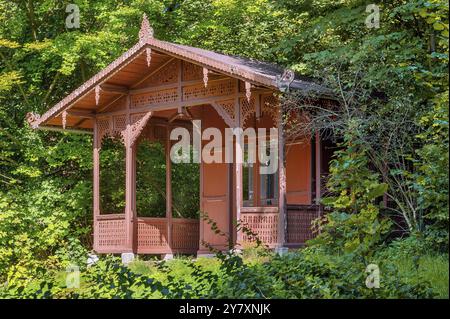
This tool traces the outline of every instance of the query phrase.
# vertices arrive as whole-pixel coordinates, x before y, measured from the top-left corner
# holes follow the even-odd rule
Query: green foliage
[[[119,214],[124,213],[125,209],[125,149],[120,140],[111,138],[104,139],[100,153],[100,208],[102,214]]]
[[[2,168],[8,168],[7,175],[1,175],[4,180],[0,196],[0,280],[12,282],[32,277],[42,269],[56,269],[72,262],[78,262],[85,259],[86,250],[91,244],[90,236],[92,219],[92,210],[91,206],[92,186],[89,178],[92,158],[86,146],[90,139],[80,136],[69,138],[65,135],[48,134],[51,144],[45,148],[40,144],[35,134],[30,134],[28,130],[23,129],[17,137],[9,135],[9,129],[1,130],[3,149],[2,154],[11,160],[4,160]]]
[[[443,251],[448,251],[448,247],[449,239],[448,235],[449,217],[449,150],[449,123],[448,90],[444,93],[439,95],[433,100],[434,104],[433,110],[421,118],[420,123],[427,129],[418,136],[424,143],[423,147],[417,151],[419,158],[415,164],[417,170],[415,176],[416,183],[415,186],[418,190],[421,208],[427,212],[425,218],[429,225],[427,231],[430,240],[434,243],[435,247]]]
[[[434,247],[430,246],[435,244],[421,237],[412,236],[402,240],[396,240],[390,244],[387,248],[378,252],[375,258],[379,264],[385,267],[393,267],[397,268],[397,274],[401,281],[405,282],[411,285],[416,285],[422,283],[428,283],[432,287],[435,294],[440,298],[448,298],[449,294],[449,287],[448,283],[449,273],[448,253],[438,254],[434,253]]]
[[[397,184],[388,181],[388,193],[397,200],[397,210],[408,209],[412,219],[408,230],[421,236],[431,250],[448,250],[448,2],[443,0],[392,0],[379,3],[381,15],[380,29],[369,29],[364,25],[366,1],[354,0],[333,1],[325,0],[206,0],[166,1],[162,0],[74,1],[81,9],[81,28],[69,31],[65,26],[65,3],[60,1],[0,1],[0,281],[10,286],[2,296],[59,298],[126,297],[247,297],[288,298],[423,297],[430,296],[424,281],[439,282],[439,276],[418,275],[410,269],[410,258],[382,266],[382,289],[374,292],[363,285],[365,264],[371,262],[390,226],[379,214],[377,199],[386,189],[375,169],[374,154],[382,157],[389,169],[385,180],[396,179],[407,189],[403,198]],[[159,39],[275,62],[320,79],[327,73],[336,84],[343,71],[350,75],[343,83],[344,94],[355,86],[364,88],[361,95],[346,94],[346,100],[357,99],[360,103],[344,117],[345,122],[357,124],[340,126],[339,136],[359,132],[348,139],[333,163],[330,185],[334,193],[326,202],[332,209],[316,247],[282,257],[264,254],[247,263],[239,254],[225,255],[211,268],[185,260],[173,264],[163,263],[151,271],[161,282],[155,281],[147,274],[138,275],[109,258],[84,271],[81,292],[67,291],[59,271],[71,262],[83,264],[86,250],[91,248],[92,200],[91,188],[92,142],[89,137],[29,130],[24,124],[25,114],[30,111],[42,113],[134,44],[144,11],[148,16]],[[165,164],[160,145],[143,151],[138,172],[138,210],[144,214],[162,214]],[[124,207],[123,146],[114,150],[102,149],[102,164],[108,168],[102,178],[102,203],[104,212],[122,212]],[[198,165],[173,165],[174,204],[182,217],[196,217],[198,204]],[[439,265],[441,277],[446,263],[422,252],[419,271],[432,264]],[[396,278],[399,268],[413,277],[399,283]],[[143,183],[149,175],[155,181]],[[392,248],[392,257],[401,249]]]
[[[172,163],[172,188],[173,212],[175,217],[194,218],[199,218],[200,196],[200,165],[196,163]]]
[[[366,266],[362,261],[355,261],[347,256],[330,255],[316,249],[308,248],[303,250],[291,252],[283,256],[263,253],[267,261],[256,263],[250,262],[237,253],[233,252],[225,254],[217,259],[201,258],[195,261],[183,258],[164,262],[151,262],[135,261],[127,267],[122,266],[117,258],[105,257],[94,265],[81,272],[80,288],[66,288],[65,274],[47,272],[44,276],[32,281],[10,285],[0,288],[0,298],[8,297],[21,298],[215,298],[427,298],[435,296],[429,285],[424,283],[422,276],[429,277],[429,273],[423,267],[416,272],[409,272],[409,277],[399,276],[399,270],[405,270],[401,264],[383,262],[380,266],[381,276],[379,289],[370,289],[365,286]],[[445,262],[434,268],[445,273]],[[243,252],[248,255],[255,253]]]
[[[375,201],[387,191],[387,185],[379,182],[379,176],[368,168],[367,149],[355,136],[356,126],[345,136],[344,142],[340,145],[341,149],[335,153],[335,157],[330,164],[330,177],[327,183],[327,188],[336,197],[327,197],[322,200],[323,204],[331,209],[331,212],[326,214],[324,218],[319,224],[320,235],[311,241],[312,245],[322,246],[328,250],[341,252],[349,254],[353,253],[367,257],[373,254],[374,250],[388,232],[391,225],[389,221],[381,217]]]
[[[166,167],[165,148],[159,141],[151,142],[143,138],[137,145],[136,160],[136,203],[138,216],[147,217],[165,217],[166,203]],[[125,149],[123,143],[118,139],[107,138],[103,141],[100,156],[101,170],[100,168],[101,208],[103,214],[124,213],[125,207]],[[173,215],[177,217],[192,218],[198,218],[199,196],[199,164],[193,163],[189,164],[172,164]]]
[[[151,143],[145,140],[139,143],[137,151],[137,160],[136,175],[137,173],[136,189],[137,211],[139,216],[158,217],[165,217],[166,205],[166,169],[164,147],[161,143]]]

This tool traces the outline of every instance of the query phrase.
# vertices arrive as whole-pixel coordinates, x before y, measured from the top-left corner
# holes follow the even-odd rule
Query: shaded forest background
[[[349,0],[205,0],[164,1],[154,0],[110,1],[0,0],[0,282],[7,284],[25,282],[45,272],[61,269],[72,262],[85,263],[86,255],[91,246],[92,221],[91,140],[89,136],[30,130],[25,121],[26,113],[32,111],[41,114],[136,43],[142,14],[146,13],[159,39],[276,63],[317,79],[335,91],[341,103],[330,115],[326,110],[311,110],[308,106],[309,97],[294,94],[286,97],[286,107],[299,108],[309,113],[312,123],[310,128],[331,131],[341,144],[333,162],[328,186],[332,193],[324,202],[332,211],[326,223],[321,225],[322,235],[310,244],[325,253],[334,253],[361,257],[365,263],[396,239],[394,247],[419,256],[426,251],[441,255],[448,251],[448,2],[443,0],[375,1],[380,9],[380,28],[368,28],[364,22],[369,14],[365,7],[373,1]],[[79,29],[66,29],[67,3],[78,4],[81,15]],[[316,293],[293,294],[294,297],[334,297],[325,288]],[[250,293],[232,295],[237,288],[231,284],[222,292],[224,296],[253,297]],[[387,192],[391,208],[380,207],[380,196]],[[279,265],[275,259],[273,267],[284,268]],[[250,277],[256,282],[262,278]]]

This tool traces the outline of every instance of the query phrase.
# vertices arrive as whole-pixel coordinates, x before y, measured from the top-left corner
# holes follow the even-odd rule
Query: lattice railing
[[[125,214],[111,214],[109,215],[102,215],[97,218],[94,223],[95,232],[94,241],[94,246],[96,251],[101,252],[116,252],[121,250],[125,247],[127,238],[125,218]]]
[[[173,222],[172,227],[173,231],[172,232],[173,236],[172,243],[172,247],[173,251],[178,252],[196,252],[199,247],[199,221],[195,219],[184,219],[178,218],[172,220]]]
[[[157,254],[174,253],[196,253],[199,246],[199,220],[193,219],[176,218],[172,219],[172,248],[169,247],[168,230],[168,223],[167,218],[153,218],[139,217],[137,220],[137,234],[135,240],[137,240],[137,253]],[[94,224],[94,249],[100,253],[118,253],[128,251],[130,248],[126,246],[127,242],[127,234],[126,223],[124,214],[111,214],[97,216]]]
[[[315,205],[308,205],[310,206],[302,205],[297,205],[292,207],[288,207],[287,216],[287,244],[298,244],[303,245],[308,240],[314,238],[316,234],[313,231],[312,222],[320,216],[319,206]]]
[[[241,213],[241,221],[254,232],[256,233],[258,237],[263,243],[269,247],[274,247],[277,242],[278,213]],[[243,232],[243,242],[251,242],[253,238],[250,238]]]
[[[137,228],[137,244],[138,252],[147,253],[155,252],[162,253],[169,250],[168,243],[168,231],[167,222],[166,218],[139,218]]]

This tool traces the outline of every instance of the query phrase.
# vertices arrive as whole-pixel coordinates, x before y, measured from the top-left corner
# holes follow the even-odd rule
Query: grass
[[[444,254],[442,255],[425,255],[416,260],[406,257],[402,257],[394,261],[399,270],[399,274],[402,279],[416,285],[421,282],[429,282],[437,298],[449,298],[449,254]]]
[[[390,250],[389,258],[386,256],[390,263],[398,269],[399,280],[403,282],[415,285],[426,282],[429,283],[437,298],[449,298],[449,254],[424,254],[417,257],[404,252],[400,253]],[[189,263],[193,263],[202,269],[214,272],[217,272],[220,264],[219,260],[215,258],[199,258],[185,257],[181,256],[165,262],[155,261],[134,260],[129,266],[133,272],[146,275],[150,275],[164,283],[168,283],[168,276],[172,276],[176,278],[182,278],[188,283],[195,284],[195,280],[192,276],[193,269],[189,267]],[[271,259],[267,254],[263,254],[256,248],[248,247],[243,250],[243,256],[244,262],[253,265],[267,262]]]

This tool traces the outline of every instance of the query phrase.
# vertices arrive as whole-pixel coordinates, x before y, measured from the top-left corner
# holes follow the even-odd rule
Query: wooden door
[[[228,245],[228,238],[230,231],[230,217],[231,213],[229,185],[230,181],[230,165],[226,163],[209,163],[211,164],[201,163],[201,210],[209,216],[217,225],[221,232],[225,233],[228,236],[222,236],[217,234],[212,230],[210,225],[204,220],[200,220],[200,240],[203,240],[215,248],[220,249],[226,249]],[[202,245],[200,249],[202,253],[208,253],[208,248]]]

